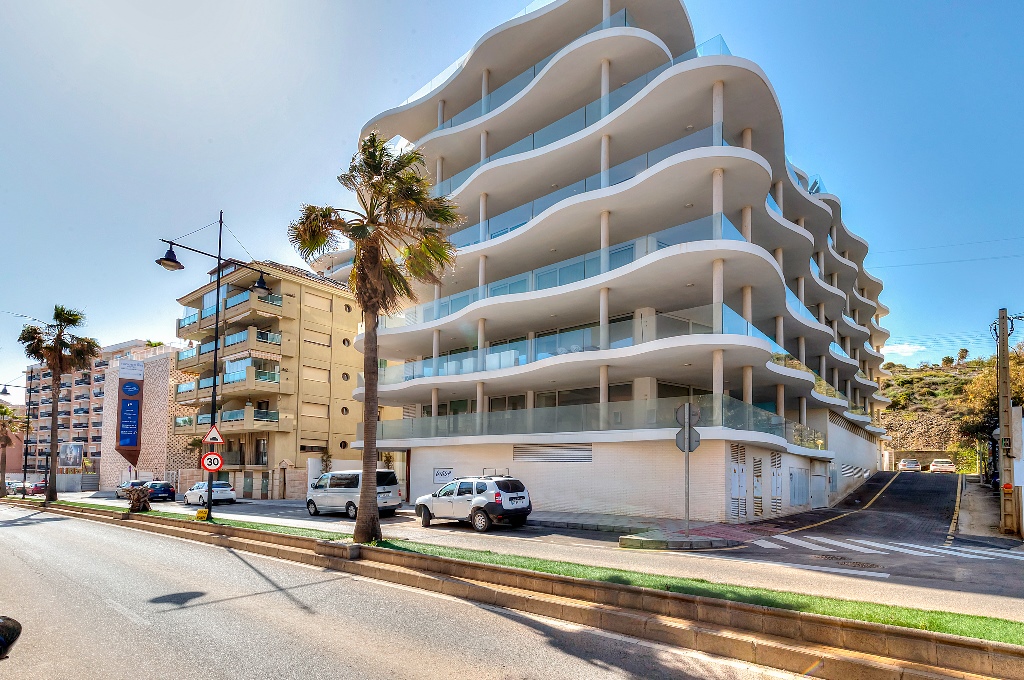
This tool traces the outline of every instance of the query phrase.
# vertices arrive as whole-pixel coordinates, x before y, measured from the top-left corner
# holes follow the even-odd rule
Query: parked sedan
[[[956,466],[950,459],[934,459],[929,467],[929,471],[933,473],[956,473]]]
[[[144,486],[146,484],[146,480],[132,480],[124,482],[115,488],[115,498],[128,498],[125,492],[127,488]]]
[[[175,501],[176,490],[170,482],[166,481],[151,481],[144,485],[147,489],[149,493],[149,497],[151,501],[160,500]]]
[[[193,486],[183,494],[185,506],[193,504],[204,505],[207,499],[207,482],[199,482]],[[214,482],[213,489],[213,503],[223,502],[236,503],[236,494],[234,488],[227,482]]]
[[[45,480],[34,483],[28,491],[28,493],[33,495],[38,494],[44,494],[47,489],[47,484]]]
[[[901,459],[897,466],[897,471],[913,471],[920,472],[922,469],[921,465],[917,459]]]

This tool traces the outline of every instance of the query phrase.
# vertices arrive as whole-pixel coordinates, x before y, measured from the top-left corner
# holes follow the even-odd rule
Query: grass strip
[[[211,522],[194,520],[194,516],[178,513],[172,513],[152,510],[144,513],[133,513],[139,515],[159,517],[194,522],[201,524],[213,524],[265,531],[273,533],[299,536],[321,540],[340,541],[351,540],[350,534],[300,527],[216,518]],[[116,506],[59,500],[51,505],[119,512],[125,512],[127,508]],[[42,505],[42,500],[26,499],[26,501]]]
[[[752,587],[723,584],[697,579],[667,576],[476,550],[433,545],[401,540],[378,541],[377,546],[405,551],[495,565],[519,568],[539,572],[609,583],[622,584],[802,612],[814,613],[846,619],[892,625],[1018,645],[1024,644],[1024,623],[996,618],[816,596]]]

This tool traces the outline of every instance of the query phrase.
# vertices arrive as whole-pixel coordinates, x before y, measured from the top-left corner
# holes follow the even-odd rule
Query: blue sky
[[[470,47],[482,33],[521,10],[523,0],[196,2],[156,3],[35,0],[0,4],[0,100],[0,309],[45,318],[57,302],[86,311],[89,334],[108,344],[134,337],[171,341],[180,309],[174,298],[200,284],[210,262],[182,254],[187,270],[171,275],[152,263],[163,251],[156,239],[177,237],[213,221],[223,208],[226,222],[253,256],[301,265],[283,234],[302,202],[345,202],[335,177],[352,154],[361,125],[377,113],[399,103]],[[789,156],[843,199],[846,223],[870,242],[869,269],[885,281],[883,300],[893,311],[882,323],[893,331],[891,359],[911,363],[938,359],[964,345],[975,354],[993,351],[986,329],[1001,305],[1024,313],[1014,287],[1024,259],[1024,233],[1015,227],[1022,197],[1018,160],[1024,153],[1019,121],[1024,102],[1019,76],[1024,67],[1019,27],[1024,24],[1024,2],[1013,2],[691,0],[687,4],[699,42],[722,33],[734,54],[757,61],[771,78],[783,105]],[[23,320],[0,313],[0,381],[19,380],[26,362],[15,339]],[[209,228],[185,241],[197,247],[215,248],[215,232]],[[228,236],[226,253],[244,258],[245,250]]]

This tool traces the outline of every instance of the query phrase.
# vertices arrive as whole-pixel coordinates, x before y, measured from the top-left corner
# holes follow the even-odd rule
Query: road
[[[796,678],[789,674],[561,622],[302,565],[130,529],[0,505],[0,613],[19,619],[26,628],[10,659],[0,662],[0,676],[45,678],[236,677],[408,679],[450,677],[481,679],[572,678],[710,678],[719,679]]]
[[[1019,577],[1024,553],[1006,550],[1021,542],[997,538],[957,537],[950,548],[943,547],[955,504],[957,477],[915,473],[879,473],[837,507],[802,513],[764,523],[741,526],[751,537],[740,548],[692,553],[619,550],[615,534],[527,526],[520,530],[501,529],[483,535],[457,523],[436,523],[424,530],[412,517],[385,518],[381,523],[386,537],[617,568],[818,595],[980,615],[998,613],[1002,617],[1024,622],[1024,582]],[[351,532],[354,524],[339,516],[309,517],[299,501],[257,501],[216,508],[218,516]],[[193,511],[179,504],[159,503],[157,510]],[[116,503],[112,499],[80,498],[92,502]]]

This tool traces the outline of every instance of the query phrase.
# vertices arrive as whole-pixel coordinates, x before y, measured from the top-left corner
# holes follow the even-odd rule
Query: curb
[[[675,539],[671,538],[649,537],[642,534],[627,536],[621,536],[618,541],[619,547],[623,548],[655,550],[672,550],[685,551],[732,547],[742,545],[742,542],[734,540],[696,536]]]
[[[7,501],[10,505],[119,525],[342,571],[568,621],[789,671],[835,680],[863,678],[894,680],[997,677],[1007,680],[1024,680],[1024,647],[873,623],[863,622],[612,583],[587,580],[371,546],[362,546],[250,529],[110,511]]]

